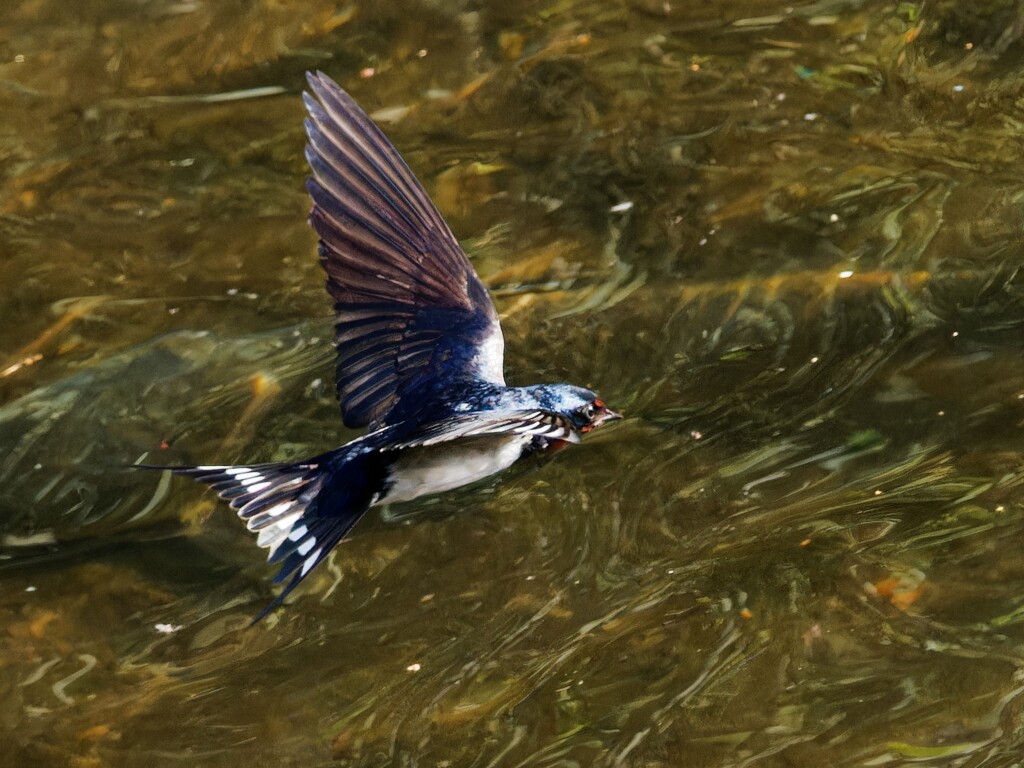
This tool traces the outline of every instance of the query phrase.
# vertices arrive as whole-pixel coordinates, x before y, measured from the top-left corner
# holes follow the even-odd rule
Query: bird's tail
[[[257,534],[257,544],[268,549],[268,562],[281,564],[273,584],[288,583],[278,595],[254,620],[254,624],[283,602],[285,598],[352,528],[369,507],[384,483],[384,463],[377,451],[356,453],[340,449],[305,461],[236,466],[146,467],[167,470],[205,482],[234,508],[249,530]]]

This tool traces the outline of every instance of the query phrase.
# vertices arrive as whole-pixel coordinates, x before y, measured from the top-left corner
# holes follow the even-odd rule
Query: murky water
[[[1017,765],[1024,745],[1024,279],[1018,275],[1024,219],[1024,54],[1018,3],[760,2],[330,3],[28,0],[0,6],[0,580],[0,764],[15,766],[630,766]],[[247,622],[269,600],[272,570],[231,512],[187,481],[123,469],[143,455],[162,462],[254,461],[306,455],[345,441],[332,391],[329,309],[305,216],[301,90],[306,69],[324,68],[380,119],[462,239],[503,313],[510,383],[565,379],[593,387],[629,417],[576,448],[481,487],[367,519],[281,613],[250,629]]]

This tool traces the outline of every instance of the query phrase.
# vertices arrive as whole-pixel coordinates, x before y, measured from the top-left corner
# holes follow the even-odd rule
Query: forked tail
[[[280,593],[252,622],[257,622],[282,603],[287,596],[351,529],[365,512],[382,486],[384,474],[380,455],[375,451],[353,454],[342,449],[300,462],[286,462],[242,466],[144,467],[167,470],[193,478],[209,485],[221,498],[229,501],[249,530],[257,534],[257,545],[268,549],[268,562],[282,564],[272,583],[278,584],[288,581]]]

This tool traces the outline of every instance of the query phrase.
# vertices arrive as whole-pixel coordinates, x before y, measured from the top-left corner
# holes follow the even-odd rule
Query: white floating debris
[[[414,663],[406,667],[406,670],[410,672],[417,672],[421,670],[421,665],[418,663]]]
[[[829,219],[831,223],[835,223],[839,221],[839,217],[836,213],[832,213],[829,218]]]
[[[624,201],[626,202],[619,203],[611,207],[610,211],[614,213],[626,212],[632,209],[634,204],[630,201]]]
[[[37,587],[32,585],[26,587],[24,591],[30,593],[37,591]]]
[[[837,275],[841,279],[847,279],[853,276],[854,273],[853,270],[843,270]]]
[[[370,116],[377,122],[386,122],[393,123],[402,121],[412,110],[412,107],[408,105],[396,105],[398,106],[386,107],[374,111]]]
[[[804,114],[803,119],[806,121],[814,121],[819,117],[818,113],[810,112]]]
[[[956,84],[952,86],[952,90],[957,93],[962,92],[965,90],[965,86],[962,84]]]
[[[767,16],[739,19],[732,22],[732,26],[741,28],[774,26],[784,21],[784,16],[776,14]]]
[[[41,531],[36,533],[23,535],[11,534],[4,535],[0,541],[0,545],[7,547],[29,547],[54,544],[56,543],[56,538],[53,531]]]
[[[182,629],[182,626],[168,623],[158,623],[154,625],[154,629],[158,632],[164,634],[172,634]]]

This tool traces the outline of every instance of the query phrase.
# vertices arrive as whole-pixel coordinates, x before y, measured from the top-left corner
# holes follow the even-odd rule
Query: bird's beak
[[[599,426],[607,422],[622,419],[623,415],[610,409],[605,408],[595,421],[594,426]]]

